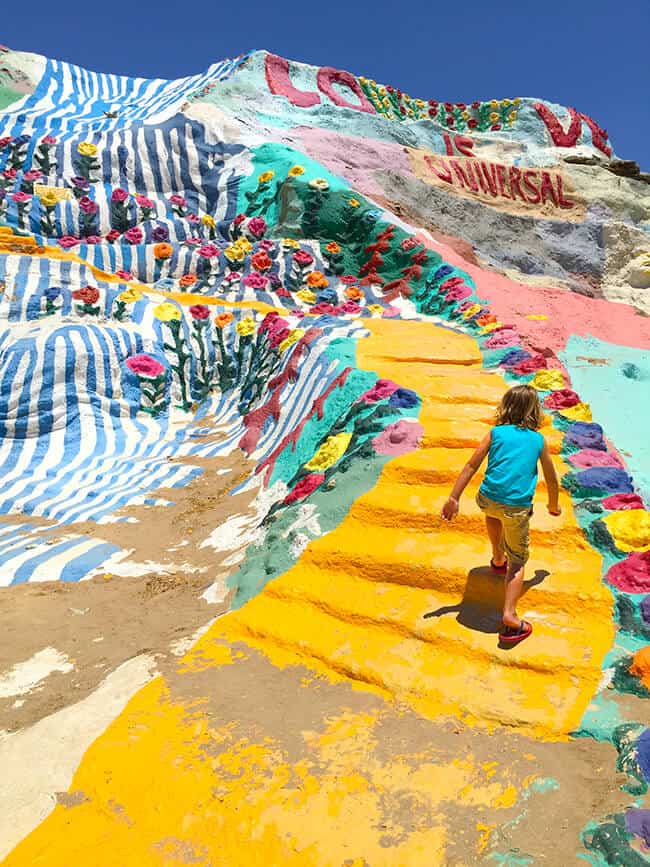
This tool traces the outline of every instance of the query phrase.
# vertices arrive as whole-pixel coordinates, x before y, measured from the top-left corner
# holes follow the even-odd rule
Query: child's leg
[[[508,567],[505,579],[505,595],[502,622],[509,627],[520,627],[521,621],[516,609],[523,590],[524,574],[524,568],[529,556],[529,525],[531,510],[527,508],[522,509],[515,507],[504,507],[503,524],[505,549],[508,561]]]
[[[505,580],[505,596],[502,620],[505,625],[511,627],[518,627],[522,621],[517,614],[516,607],[523,590],[524,572],[524,565],[514,562],[508,564],[508,570]]]
[[[492,561],[495,566],[501,566],[505,561],[504,536],[504,530],[502,522],[497,518],[486,515],[485,519],[486,523],[486,528],[488,537],[492,546]]]

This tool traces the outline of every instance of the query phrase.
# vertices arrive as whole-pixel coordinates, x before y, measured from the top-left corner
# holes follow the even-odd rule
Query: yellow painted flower
[[[80,142],[77,147],[78,153],[83,156],[90,157],[94,157],[97,152],[97,147],[93,143],[87,142]]]
[[[491,101],[490,99],[490,107],[494,109],[496,109],[498,106],[498,102],[496,99],[492,99]]]
[[[234,262],[242,262],[245,257],[245,252],[239,245],[233,244],[225,248],[224,254],[229,261]]]
[[[650,513],[642,509],[632,509],[615,511],[609,514],[604,521],[618,548],[625,552],[650,550]]]
[[[298,249],[300,245],[299,246],[299,242],[291,238],[283,238],[281,242],[283,248],[288,249]]]
[[[407,110],[407,115],[410,117],[414,117],[414,113],[413,109],[409,108]]]
[[[506,99],[501,100],[501,105],[505,107],[509,106],[511,104],[511,100],[506,98]]]
[[[311,305],[316,303],[316,296],[314,292],[310,290],[305,288],[300,290],[296,293],[296,297],[305,303]]]
[[[234,242],[234,246],[239,248],[245,253],[249,253],[252,249],[252,245],[250,241],[246,238],[242,236]]]
[[[403,100],[407,103],[409,103],[411,100],[410,96],[408,94],[404,93],[403,96]]]
[[[541,370],[537,372],[529,384],[538,390],[545,391],[559,390],[565,387],[565,382],[563,374],[558,369],[550,369],[548,370]]]
[[[309,186],[322,192],[329,190],[329,184],[327,180],[323,178],[318,178],[311,180]]]
[[[52,207],[57,204],[58,198],[56,194],[50,191],[43,193],[40,197],[40,203],[46,207]]]
[[[297,177],[304,174],[305,170],[303,166],[299,165],[295,165],[290,168],[288,172],[288,176],[293,177]]]
[[[140,300],[144,297],[142,292],[136,288],[128,288],[117,295],[117,299],[125,303],[134,303]]]
[[[490,122],[495,123],[499,121],[499,114],[496,112],[491,112],[489,116]]]
[[[358,78],[360,84],[363,85],[367,84],[367,79],[363,76],[359,76],[359,80]]]
[[[271,181],[275,175],[275,171],[269,170],[262,173],[258,176],[258,184],[265,184]]]
[[[280,343],[278,349],[281,354],[285,352],[288,348],[294,344],[304,336],[306,330],[298,328],[291,331],[289,335]]]
[[[462,112],[462,116],[465,120],[469,119],[470,115],[469,111],[465,110]]]
[[[304,465],[307,470],[322,471],[327,469],[335,464],[343,455],[347,449],[352,437],[352,433],[344,432],[330,437],[323,443],[311,459]]]
[[[513,104],[515,105],[519,105],[521,101],[521,98],[518,97],[513,99]]]
[[[211,228],[215,228],[216,224],[214,218],[208,214],[204,214],[201,219],[202,224]]]
[[[421,109],[425,107],[426,103],[421,99],[416,99],[415,102],[416,106]]]
[[[386,96],[387,91],[385,86],[380,86],[378,89],[379,94],[383,97]]]
[[[235,327],[238,334],[243,337],[248,337],[254,332],[255,328],[255,320],[251,317],[247,317],[237,322]]]
[[[349,206],[353,208],[357,208],[360,206],[360,202],[356,199],[351,197],[348,201]]]
[[[181,314],[179,309],[174,305],[168,302],[163,302],[155,307],[153,311],[154,317],[163,322],[168,322],[181,319]]]
[[[383,106],[388,109],[389,107],[390,109],[390,101],[386,96],[382,101]]]
[[[482,334],[486,334],[490,333],[502,325],[499,321],[489,323],[482,327]]]
[[[477,313],[481,310],[481,306],[478,304],[474,304],[464,311],[463,316],[465,318],[469,318]]]
[[[384,307],[383,309],[382,305],[376,304],[371,304],[366,308],[374,315],[382,316],[383,311]]]
[[[376,81],[371,79],[369,82],[372,87],[376,87]]]

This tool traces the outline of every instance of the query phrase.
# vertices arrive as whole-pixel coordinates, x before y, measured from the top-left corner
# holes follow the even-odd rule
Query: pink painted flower
[[[291,297],[291,293],[285,288],[282,286],[278,286],[278,287],[274,289],[275,293],[278,297],[287,297],[285,298]]]
[[[622,465],[616,456],[608,452],[591,449],[584,449],[568,456],[567,460],[573,466],[580,469],[588,469],[594,467],[615,467],[622,468]]]
[[[169,201],[174,205],[181,208],[185,208],[187,204],[186,199],[182,196],[178,194],[173,194],[175,195],[170,196]]]
[[[34,182],[38,180],[43,177],[43,173],[37,169],[30,169],[24,173],[23,177],[25,181],[30,182]]]
[[[3,149],[9,144],[13,141],[13,136],[6,136],[1,138],[0,139],[0,149]]]
[[[142,208],[151,210],[155,207],[155,203],[150,199],[143,195],[139,194],[135,194],[134,198],[138,206]]]
[[[199,216],[193,213],[192,213],[187,215],[186,219],[187,219],[189,223],[195,224],[199,224],[201,222]]]
[[[115,241],[120,237],[120,233],[115,229],[111,229],[105,236],[107,241],[111,243]]]
[[[454,287],[445,293],[445,300],[448,302],[460,301],[472,295],[472,291],[469,286],[460,285]]]
[[[574,391],[570,389],[560,389],[550,393],[544,400],[544,406],[550,409],[555,410],[569,408],[577,405],[580,401],[579,395]]]
[[[31,200],[32,196],[30,194],[20,191],[11,194],[11,199],[18,204],[25,204]]]
[[[388,426],[371,441],[377,453],[390,456],[403,455],[416,449],[424,432],[423,426],[416,422],[402,419]]]
[[[266,286],[269,280],[264,276],[257,272],[251,272],[243,278],[243,284],[255,290],[263,290]]]
[[[203,245],[197,250],[198,255],[204,258],[212,258],[218,256],[220,251],[218,247],[213,244],[208,243]]]
[[[69,249],[79,244],[80,240],[73,236],[63,236],[57,240],[61,247],[65,249]]]
[[[7,168],[3,170],[2,175],[8,180],[14,180],[17,174],[17,170],[14,168]]]
[[[198,321],[204,321],[208,319],[210,314],[210,310],[208,306],[200,304],[190,306],[189,311],[192,318]]]
[[[269,253],[271,251],[275,249],[275,243],[270,239],[262,239],[258,245],[259,250]]]
[[[339,280],[346,285],[353,285],[358,282],[358,278],[354,276],[350,275],[345,275],[340,277],[339,276]]]
[[[225,275],[222,281],[222,285],[224,285],[228,288],[235,284],[238,284],[241,278],[240,272],[230,272]]]
[[[359,314],[361,311],[361,307],[357,302],[349,300],[338,306],[339,308],[344,314],[353,315]]]
[[[302,267],[306,267],[310,265],[314,262],[314,258],[309,252],[302,250],[297,250],[293,255],[293,259],[296,264]]]
[[[83,196],[79,201],[79,206],[82,211],[87,214],[93,214],[97,213],[98,209],[98,205],[87,196]]]
[[[272,348],[278,347],[285,339],[289,337],[291,331],[289,327],[285,327],[281,328],[277,328],[269,332],[269,342]]]
[[[384,309],[382,313],[382,318],[389,318],[400,317],[401,313],[400,309],[392,305],[387,305]]]
[[[90,235],[83,238],[83,243],[87,244],[92,245],[98,244],[102,242],[102,237],[95,235]]]
[[[386,379],[378,379],[372,388],[367,391],[360,396],[358,400],[368,403],[373,403],[387,398],[397,390],[399,386],[393,381]]]
[[[122,203],[128,199],[129,193],[125,190],[121,188],[117,188],[112,191],[111,200],[115,202]]]
[[[129,281],[134,279],[133,274],[128,271],[121,269],[115,272],[115,276],[116,276],[123,280]]]
[[[416,238],[412,236],[403,239],[400,246],[403,251],[407,252],[413,249],[418,246],[420,242],[416,240]]]
[[[266,221],[261,217],[253,217],[248,224],[248,230],[251,235],[256,238],[261,238],[265,233],[267,229]]]
[[[202,246],[204,242],[201,238],[193,237],[189,237],[191,238],[186,239],[184,243],[192,247]]]
[[[245,221],[246,217],[246,215],[242,213],[239,213],[233,220],[233,225],[238,226]]]
[[[125,363],[129,369],[138,376],[153,379],[163,374],[165,369],[162,364],[152,357],[146,354],[139,354],[128,358]]]
[[[620,493],[609,496],[601,501],[601,505],[607,510],[616,511],[636,509],[646,509],[643,501],[639,495],[632,493]]]
[[[508,331],[500,331],[485,342],[485,347],[489,349],[504,348],[517,345],[520,341],[519,335],[513,330]]]
[[[137,244],[142,243],[144,236],[141,227],[135,226],[127,230],[124,234],[124,238],[131,244]]]
[[[284,498],[284,504],[288,505],[297,501],[304,499],[316,490],[325,480],[325,475],[322,473],[312,473],[299,480],[291,492]]]
[[[54,137],[50,135],[45,135],[47,136],[44,136],[41,142],[42,144],[50,146],[57,144],[57,139]]]
[[[260,324],[258,331],[262,333],[274,327],[274,323],[280,321],[284,323],[284,320],[281,320],[278,313],[274,311],[267,313],[264,318]]]

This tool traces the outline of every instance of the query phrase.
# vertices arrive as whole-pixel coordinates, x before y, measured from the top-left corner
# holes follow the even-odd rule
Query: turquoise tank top
[[[544,444],[544,438],[539,432],[511,425],[498,425],[492,428],[487,470],[480,489],[484,496],[498,503],[515,506],[531,506],[538,478],[537,463]]]

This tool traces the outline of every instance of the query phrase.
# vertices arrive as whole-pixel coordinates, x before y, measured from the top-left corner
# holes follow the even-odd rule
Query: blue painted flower
[[[441,280],[454,272],[454,267],[447,265],[443,265],[436,270],[433,276],[434,281]]]
[[[404,388],[398,388],[391,396],[388,404],[394,408],[412,408],[416,406],[420,403],[420,399],[417,393],[412,390]]]
[[[155,282],[154,285],[155,288],[161,291],[173,291],[176,287],[175,281],[170,278],[162,278]]]
[[[338,297],[337,293],[334,289],[328,288],[318,293],[317,298],[317,303],[336,304],[338,303]]]
[[[14,145],[19,147],[24,145],[28,143],[31,139],[30,135],[23,134],[15,139]]]
[[[53,301],[62,294],[62,287],[51,286],[44,290],[44,297],[49,301]]]
[[[154,228],[152,232],[152,240],[156,242],[163,242],[168,241],[169,237],[169,231],[167,227],[159,225]]]

